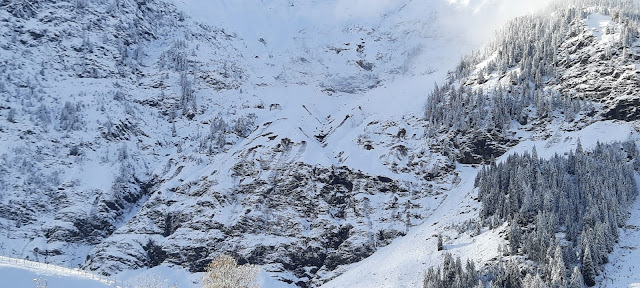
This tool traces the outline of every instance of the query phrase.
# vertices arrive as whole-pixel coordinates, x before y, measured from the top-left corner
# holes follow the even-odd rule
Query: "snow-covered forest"
[[[579,142],[576,152],[571,151],[567,157],[555,156],[547,160],[540,160],[535,150],[530,154],[509,156],[504,163],[494,164],[479,173],[475,183],[479,188],[478,198],[482,203],[481,218],[489,227],[499,226],[504,220],[509,223],[508,235],[509,245],[504,251],[513,256],[523,256],[538,263],[537,272],[550,287],[566,287],[572,267],[581,269],[586,286],[595,286],[595,277],[600,267],[608,262],[608,257],[619,237],[618,229],[625,225],[630,207],[638,193],[634,173],[638,167],[636,143],[632,142],[605,144],[598,143],[593,151],[584,152]]]

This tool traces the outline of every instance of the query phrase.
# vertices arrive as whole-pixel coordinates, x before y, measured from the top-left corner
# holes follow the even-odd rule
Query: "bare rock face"
[[[498,134],[499,133],[478,132],[469,137],[458,146],[459,152],[458,162],[465,164],[478,164],[487,163],[505,153],[508,149],[510,142],[507,138]]]
[[[262,180],[255,166],[237,163],[233,172],[242,175],[258,175],[227,191],[218,191],[210,179],[204,178],[197,182],[181,185],[171,191],[155,191],[136,216],[96,248],[87,262],[87,268],[109,273],[128,268],[138,268],[163,262],[185,265],[192,271],[202,271],[215,255],[226,253],[234,255],[240,262],[263,265],[272,271],[290,271],[296,278],[282,280],[306,287],[322,284],[337,267],[359,261],[373,253],[378,247],[385,246],[393,239],[404,234],[408,227],[421,222],[425,210],[423,198],[428,197],[425,191],[410,184],[384,177],[368,175],[345,167],[326,167],[297,163],[269,171],[276,176]]]
[[[619,99],[618,99],[612,103],[612,107],[608,107],[606,111],[602,115],[607,119],[613,119],[627,121],[634,121],[640,119],[640,99],[636,95]]]

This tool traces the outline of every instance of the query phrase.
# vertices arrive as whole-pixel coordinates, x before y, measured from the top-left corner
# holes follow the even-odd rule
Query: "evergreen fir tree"
[[[585,250],[583,253],[582,270],[582,274],[584,282],[584,284],[590,287],[594,286],[596,284],[595,279],[596,275],[594,263],[593,262],[589,245],[587,245]]]
[[[515,219],[512,219],[509,231],[509,246],[512,254],[516,255],[520,246],[521,239],[521,235],[520,228],[518,224]]]
[[[573,272],[572,272],[568,288],[583,288],[584,284],[583,283],[582,275],[579,268],[576,266],[574,266]]]
[[[528,288],[546,288],[546,286],[544,282],[537,273],[534,275],[530,273],[524,277],[523,281],[522,286]]]
[[[557,244],[553,257],[551,261],[551,288],[563,288],[567,286],[566,275],[566,270],[564,261],[563,257],[562,248]]]

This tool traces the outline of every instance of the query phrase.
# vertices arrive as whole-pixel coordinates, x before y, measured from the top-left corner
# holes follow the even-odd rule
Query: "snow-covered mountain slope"
[[[321,287],[419,287],[422,283],[425,271],[430,267],[442,265],[445,252],[475,261],[478,267],[488,266],[495,263],[500,254],[499,246],[507,247],[508,241],[504,236],[506,232],[506,224],[494,229],[482,228],[478,235],[460,228],[470,221],[477,221],[481,207],[473,181],[479,168],[465,165],[458,167],[460,182],[448,193],[446,198],[433,214],[429,215],[424,223],[410,229],[407,235],[382,248],[365,260],[345,267],[346,272]],[[511,154],[529,152],[535,148],[540,158],[549,159],[558,154],[564,154],[575,148],[579,141],[587,151],[595,148],[598,143],[632,140],[638,141],[640,134],[634,124],[619,122],[607,121],[595,123],[577,131],[558,131],[552,138],[523,141],[496,160],[503,163]],[[613,272],[615,276],[604,275],[603,285],[611,285],[605,287],[632,287],[637,281],[634,275],[635,260],[631,254],[639,244],[633,238],[636,208],[634,208],[620,243],[611,259],[612,267],[605,268],[608,273]],[[436,242],[438,233],[444,237],[444,249],[438,252]]]
[[[478,168],[455,163],[478,164],[538,140],[551,147],[570,147],[577,139],[564,136],[621,126],[620,137],[604,136],[602,142],[625,137],[633,125],[599,121],[609,119],[635,121],[637,27],[605,9],[568,10],[521,18],[507,27],[485,51],[468,55],[456,69],[452,64],[487,40],[495,27],[544,3],[529,0],[514,6],[511,1],[230,1],[99,1],[12,1],[0,2],[0,96],[0,190],[1,254],[112,274],[141,268],[180,265],[196,273],[220,253],[231,254],[242,263],[258,264],[281,285],[317,286],[345,272],[328,286],[377,280],[390,286],[419,283],[423,270],[439,262],[439,253],[429,250],[406,251],[415,236],[425,246],[434,241],[428,234],[442,232],[451,250],[461,255],[481,247],[480,263],[496,256],[500,230],[485,231],[474,239],[449,229],[458,222],[472,219],[480,205],[473,199],[472,176]],[[393,267],[372,264],[396,251],[408,259],[395,258]],[[413,271],[383,281],[385,273],[410,265]],[[537,34],[518,33],[522,27],[538,27]],[[363,281],[365,270],[380,275]],[[456,216],[460,202],[464,216]],[[410,261],[425,257],[419,266]]]
[[[504,162],[507,156],[524,153],[537,155],[545,158],[572,157],[571,149],[603,149],[601,143],[630,140],[638,144],[638,131],[634,103],[637,77],[636,58],[638,25],[637,9],[628,2],[613,2],[606,4],[585,1],[574,8],[561,3],[547,14],[521,18],[508,25],[494,44],[489,45],[487,52],[464,59],[445,88],[435,88],[427,105],[427,119],[439,126],[431,135],[444,140],[458,138],[448,146],[462,150],[458,161],[472,163],[489,157],[468,157],[465,151],[488,151],[495,156],[496,146],[506,152],[497,162]],[[489,276],[483,280],[499,287],[514,285],[539,287],[541,281],[551,285],[569,285],[594,285],[593,279],[611,287],[635,287],[638,281],[632,277],[635,261],[627,257],[638,245],[629,238],[634,228],[618,221],[611,242],[599,238],[598,243],[608,243],[607,251],[598,252],[598,266],[611,262],[616,264],[593,268],[587,265],[592,260],[588,247],[594,247],[592,230],[582,231],[582,247],[575,247],[567,241],[562,227],[551,239],[559,239],[555,253],[565,254],[564,261],[548,251],[544,262],[530,258],[531,252],[504,247],[501,253],[493,253],[494,259],[479,257],[455,245],[438,252],[435,245],[436,239],[403,242],[404,238],[377,252],[369,258],[352,266],[348,272],[328,283],[327,287],[386,285],[390,287],[401,285],[416,286],[423,280],[416,275],[446,259],[445,253],[451,253],[480,262]],[[456,238],[465,240],[479,232],[456,229],[460,226],[435,228],[425,225],[414,228],[408,234],[421,235],[457,232]],[[506,221],[512,229],[539,229],[523,216],[517,220]],[[506,238],[511,246],[513,232],[508,230],[488,241],[480,236],[471,237],[473,247],[473,239],[497,244]],[[458,225],[467,226],[465,220],[479,221],[482,217],[475,211],[470,215],[456,215]],[[483,134],[492,140],[476,146],[478,136]],[[509,272],[496,272],[495,265],[507,264]],[[621,219],[633,219],[635,208],[630,207],[631,215],[622,212]],[[550,268],[548,263],[563,263],[562,269]],[[459,207],[466,207],[475,201],[460,201]],[[617,241],[618,230],[622,230],[621,243]],[[604,220],[605,226],[618,220]],[[624,202],[620,205],[625,208],[633,203]],[[611,259],[605,254],[615,251]],[[439,221],[437,217],[425,223]],[[607,119],[626,120],[622,121],[604,121]],[[415,258],[407,255],[425,255]],[[385,265],[385,260],[393,264]]]
[[[4,238],[0,245],[3,254],[111,273],[172,262],[199,272],[216,254],[231,253],[242,261],[264,264],[268,271],[281,273],[281,279],[303,285],[333,277],[335,267],[362,259],[418,223],[443,199],[437,196],[452,186],[454,163],[424,143],[420,107],[433,82],[444,80],[448,65],[475,47],[479,40],[459,36],[463,31],[440,15],[470,16],[473,12],[445,2],[390,2],[362,12],[362,3],[315,1],[308,2],[274,1],[255,4],[236,1],[209,2],[117,1],[4,1],[1,5],[2,119],[0,222]]]
[[[430,134],[443,140],[456,139],[446,146],[460,150],[458,161],[474,163],[495,155],[496,147],[506,153],[497,160],[502,163],[509,155],[529,153],[535,148],[537,155],[547,159],[559,155],[567,155],[580,141],[585,149],[593,149],[601,143],[632,140],[638,144],[638,130],[634,104],[637,75],[635,52],[637,48],[637,10],[620,2],[608,7],[585,1],[573,12],[577,19],[566,12],[564,4],[555,7],[555,12],[519,19],[508,25],[495,43],[489,45],[487,51],[463,60],[445,87],[435,89],[427,106],[427,119],[439,126]],[[455,224],[439,226],[442,218],[437,212],[419,226],[411,229],[407,234],[415,237],[404,237],[378,251],[368,258],[347,268],[347,272],[324,285],[330,287],[419,286],[428,267],[439,265],[448,253],[474,260],[485,267],[491,281],[497,273],[490,268],[502,259],[503,252],[482,248],[489,244],[509,243],[510,232],[501,226],[489,232],[499,232],[488,238],[486,232],[468,231],[460,226],[468,226],[466,221],[478,221],[481,206],[477,197],[469,196],[449,206],[472,208],[444,209]],[[614,247],[610,265],[597,269],[597,280],[607,287],[635,287],[633,252],[638,244],[630,238],[635,228],[630,220],[629,224],[621,228],[621,242]],[[551,276],[544,263],[535,264],[532,271],[527,261],[517,261],[520,285],[534,285],[524,275],[536,275],[549,285]],[[436,244],[438,232],[453,243],[442,251],[437,251]],[[473,185],[463,191],[455,189],[446,194],[450,197],[456,192],[473,196]],[[523,255],[522,251],[510,251],[505,247],[504,254],[517,258]],[[466,151],[484,151],[489,150],[489,155],[468,156]],[[488,135],[481,145],[476,145],[478,135]],[[570,244],[561,244],[561,248],[572,252]],[[566,286],[571,272],[569,268],[564,277]],[[544,21],[550,21],[555,28],[545,27]],[[629,219],[634,219],[635,208],[631,208]],[[484,251],[480,256],[469,251]],[[582,257],[584,250],[578,250],[578,257]],[[569,256],[564,263],[571,267]],[[508,284],[492,282],[499,287]],[[626,120],[621,122],[606,119]],[[575,99],[587,100],[581,103]]]
[[[360,260],[406,231],[407,227],[421,222],[423,216],[440,200],[429,196],[447,188],[452,178],[448,173],[453,167],[445,157],[431,153],[422,141],[419,119],[415,116],[395,117],[400,122],[380,116],[404,112],[384,104],[390,101],[387,92],[397,93],[395,89],[378,85],[388,82],[395,87],[394,77],[404,78],[395,59],[408,57],[407,52],[389,47],[396,42],[411,42],[410,33],[391,34],[390,28],[375,29],[349,25],[340,29],[312,30],[313,35],[332,32],[341,37],[327,42],[301,36],[303,43],[282,44],[267,37],[242,40],[259,46],[275,46],[269,53],[248,51],[252,65],[249,85],[238,88],[255,104],[240,103],[248,98],[235,95],[215,100],[222,107],[244,106],[254,113],[260,127],[234,146],[216,147],[216,141],[224,132],[213,118],[209,131],[212,144],[190,148],[223,153],[213,156],[212,165],[177,164],[166,172],[161,188],[131,221],[96,248],[93,267],[104,269],[104,261],[120,265],[130,257],[112,249],[127,251],[140,241],[140,234],[163,236],[150,239],[168,255],[151,256],[189,264],[191,269],[200,269],[214,252],[227,251],[246,261],[265,265],[269,271],[292,271],[295,278],[284,279],[300,284],[333,277],[333,269],[342,264]],[[430,179],[440,178],[444,182],[431,184],[421,179],[428,175]],[[422,151],[414,160],[408,160],[408,151]],[[417,95],[411,91],[399,95],[400,99]],[[380,60],[369,60],[367,55],[382,54]],[[178,126],[177,135],[190,131]],[[202,243],[194,247],[194,236]],[[149,227],[147,223],[156,223],[157,227]],[[417,38],[421,43],[431,39]],[[411,29],[403,23],[403,31]],[[293,71],[303,71],[297,74],[287,75]],[[408,37],[396,40],[397,35]],[[436,39],[437,35],[426,34]]]

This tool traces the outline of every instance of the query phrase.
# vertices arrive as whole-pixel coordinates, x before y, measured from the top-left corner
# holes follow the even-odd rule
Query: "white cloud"
[[[399,7],[403,1],[395,0],[337,0],[335,5],[334,12],[335,17],[339,20],[360,20],[370,18],[378,18],[388,12]]]

